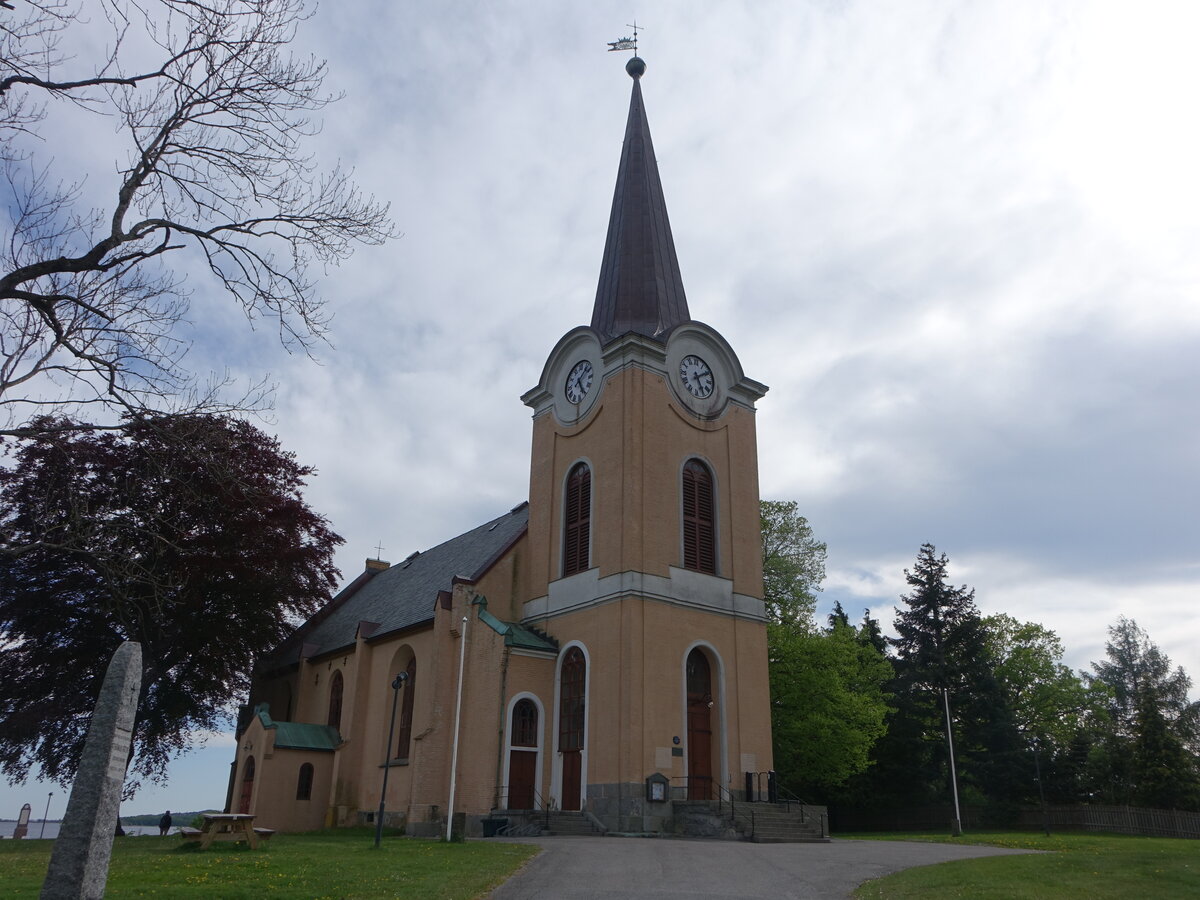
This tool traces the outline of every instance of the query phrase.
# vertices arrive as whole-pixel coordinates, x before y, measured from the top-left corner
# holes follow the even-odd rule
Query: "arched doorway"
[[[560,672],[559,740],[558,747],[561,756],[562,772],[562,788],[561,809],[566,810],[579,810],[581,806],[582,751],[584,744],[586,664],[583,653],[578,646],[572,646],[565,655]]]
[[[508,795],[507,805],[511,809],[536,809],[535,794],[535,784],[537,767],[538,733],[538,710],[533,700],[526,697],[519,700],[513,707],[510,736]]]
[[[240,800],[239,805],[239,813],[248,815],[251,811],[251,805],[255,774],[255,761],[253,755],[247,758],[244,770]]]
[[[712,800],[712,713],[713,703],[711,669],[707,657],[701,649],[695,647],[688,656],[686,665],[687,703],[688,800]]]

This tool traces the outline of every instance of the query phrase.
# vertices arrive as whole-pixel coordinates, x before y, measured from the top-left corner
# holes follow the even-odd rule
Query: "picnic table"
[[[199,841],[201,849],[206,849],[215,841],[245,841],[251,849],[257,849],[259,839],[269,839],[274,833],[273,829],[254,828],[254,814],[224,814],[206,813],[201,816],[203,820],[201,829],[187,827],[179,829],[185,840]]]

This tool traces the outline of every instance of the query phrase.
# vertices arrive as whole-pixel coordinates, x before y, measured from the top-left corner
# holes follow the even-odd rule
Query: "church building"
[[[466,812],[469,833],[498,810],[572,811],[598,828],[628,833],[670,830],[680,801],[743,799],[749,782],[773,768],[763,592],[755,408],[767,387],[747,377],[732,347],[717,330],[690,317],[642,97],[643,60],[629,59],[632,95],[591,322],[568,331],[552,349],[536,384],[520,398],[533,412],[528,500],[468,532],[393,565],[376,560],[283,644],[258,661],[248,704],[241,718],[228,799],[230,812],[254,812],[258,825],[295,831],[374,822],[385,783],[386,824],[404,824],[411,834],[443,832],[450,812]]]

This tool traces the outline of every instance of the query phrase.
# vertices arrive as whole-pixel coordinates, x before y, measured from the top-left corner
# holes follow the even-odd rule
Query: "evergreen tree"
[[[1200,809],[1200,779],[1198,775],[1196,756],[1188,751],[1180,737],[1166,717],[1152,690],[1142,690],[1138,698],[1135,714],[1135,735],[1133,739],[1132,766],[1134,781],[1133,799],[1136,805],[1164,809]]]
[[[1094,663],[1091,684],[1106,705],[1094,718],[1104,726],[1089,759],[1090,779],[1096,784],[1098,797],[1109,803],[1128,803],[1166,808],[1200,808],[1200,758],[1196,755],[1200,730],[1200,704],[1189,700],[1191,680],[1181,666],[1172,669],[1171,661],[1133,620],[1122,617],[1109,629],[1106,660]]]
[[[828,618],[828,626],[831,630],[840,627],[850,627],[849,619],[839,601],[835,601],[835,605]]]
[[[879,620],[870,616],[870,608],[864,608],[862,622],[859,628],[859,635],[861,640],[875,648],[882,655],[886,655],[888,647],[888,640],[883,634]]]
[[[955,751],[958,765],[960,795],[1002,804],[1011,803],[1032,780],[1022,770],[1027,766],[1012,716],[994,673],[985,629],[974,601],[974,591],[965,586],[955,587],[948,582],[948,558],[928,543],[921,546],[914,569],[904,572],[911,591],[901,598],[904,605],[898,610],[895,622],[897,720],[893,725],[914,759],[913,777],[924,783],[913,786],[925,793],[949,800],[949,763],[945,732],[945,702],[951,705]]]

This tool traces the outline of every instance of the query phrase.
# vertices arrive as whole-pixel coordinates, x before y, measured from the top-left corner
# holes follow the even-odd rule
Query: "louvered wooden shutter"
[[[682,484],[683,500],[683,560],[685,568],[712,574],[716,574],[715,516],[712,478],[707,468],[697,460],[690,460],[684,467]]]
[[[570,472],[567,485],[563,550],[563,573],[564,577],[586,570],[589,566],[590,524],[590,470],[586,464],[580,462]]]

